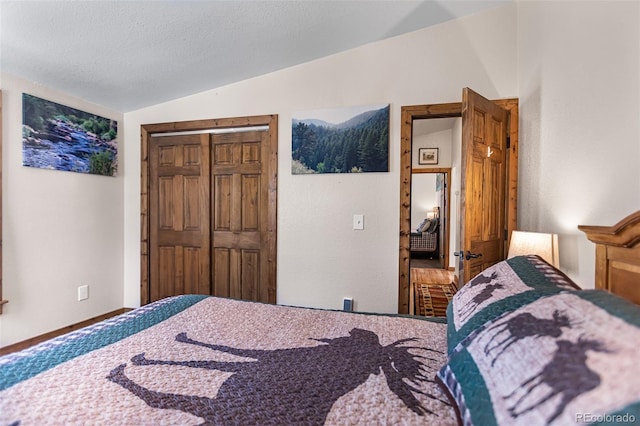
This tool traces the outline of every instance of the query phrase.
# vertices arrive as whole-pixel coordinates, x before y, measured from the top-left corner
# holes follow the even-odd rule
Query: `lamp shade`
[[[508,254],[508,258],[523,255],[538,255],[550,264],[558,268],[559,266],[558,238],[557,234],[517,231],[512,231]]]

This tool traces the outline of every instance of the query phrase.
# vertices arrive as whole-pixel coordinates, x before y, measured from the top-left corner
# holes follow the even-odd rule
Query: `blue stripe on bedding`
[[[116,342],[159,323],[199,302],[209,296],[197,295],[184,295],[169,298],[158,301],[113,318],[42,343],[26,350],[5,356],[0,358],[0,390],[3,390],[72,359]]]

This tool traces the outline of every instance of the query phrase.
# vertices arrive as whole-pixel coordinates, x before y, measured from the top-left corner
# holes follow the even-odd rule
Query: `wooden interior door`
[[[183,135],[154,137],[150,147],[150,221],[151,233],[150,262],[150,291],[151,301],[174,295],[195,293],[274,303],[276,295],[271,278],[269,227],[269,193],[268,162],[270,146],[268,131],[248,131],[216,134]]]
[[[449,117],[462,117],[462,102],[453,103],[401,106],[400,189],[399,277],[398,290],[398,313],[404,314],[409,313],[410,295],[410,252],[411,208],[412,144],[413,122],[418,119]],[[517,229],[517,208],[519,128],[518,124],[519,110],[519,102],[517,98],[511,98],[492,101],[496,104],[504,108],[509,112],[508,117],[509,142],[507,156],[507,174],[505,178],[506,193],[505,202],[506,215],[505,224],[508,236],[512,230]],[[459,275],[459,285],[464,284],[463,276]],[[461,180],[461,185],[465,184],[465,180]],[[457,222],[449,226],[458,226]],[[458,221],[464,220],[463,216]],[[463,266],[460,270],[465,271]]]
[[[149,152],[150,182],[149,202],[152,207],[150,211],[150,301],[155,301],[165,297],[181,294],[211,294],[210,251],[210,195],[209,178],[210,168],[209,155],[210,149],[209,134],[187,135],[153,137]]]
[[[212,196],[212,258],[214,295],[219,296],[275,303],[275,293],[269,283],[268,237],[268,213],[269,181],[267,177],[268,135],[267,131],[251,131],[212,135],[212,164],[211,168]]]
[[[463,284],[488,267],[504,259],[507,229],[506,224],[505,192],[506,192],[508,113],[505,109],[465,87],[463,91],[462,110],[462,150],[461,215],[460,250],[465,253],[457,253],[464,257],[460,278]]]
[[[252,116],[141,125],[141,264],[140,299],[142,305],[166,296],[188,293],[209,294],[247,299],[268,303],[276,303],[277,290],[277,179],[278,115]]]

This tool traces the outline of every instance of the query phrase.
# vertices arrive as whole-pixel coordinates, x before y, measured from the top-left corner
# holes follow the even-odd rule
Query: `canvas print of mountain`
[[[117,169],[117,121],[99,116],[23,93],[23,166],[111,176],[115,176]]]
[[[387,172],[389,155],[389,105],[387,104],[297,112],[293,114],[292,123],[292,174],[345,173],[376,172]]]

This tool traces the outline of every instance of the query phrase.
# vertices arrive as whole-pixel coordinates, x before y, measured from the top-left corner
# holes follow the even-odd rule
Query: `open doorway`
[[[461,136],[461,117],[456,117],[431,119],[415,119],[412,127],[411,148],[411,196],[410,213],[411,217],[410,256],[413,268],[425,263],[431,268],[447,270],[453,269],[454,265],[450,242],[455,240],[456,236],[451,225],[457,223],[458,206],[451,198],[452,178],[455,172],[459,173]],[[435,262],[416,262],[424,252]],[[434,240],[436,247],[429,243]],[[429,227],[425,228],[426,223]]]
[[[456,239],[451,234],[451,223],[457,223],[457,210],[451,210],[451,191],[452,167],[459,171],[461,136],[461,117],[426,119],[415,120],[412,127],[411,150],[411,180],[410,209],[411,223],[409,243],[409,264],[410,286],[410,300],[409,314],[424,315],[424,291],[429,292],[426,305],[433,305],[433,295],[429,290],[435,290],[435,285],[448,286],[454,282],[452,254],[450,254],[450,242]],[[437,309],[436,315],[444,315],[444,310]],[[449,292],[455,292],[453,286]]]
[[[413,172],[414,150],[412,146],[414,125],[424,119],[462,117],[461,160],[460,165],[452,164],[450,210],[458,213],[458,219],[450,218],[450,254],[464,252],[464,256],[453,257],[460,285],[468,281],[467,275],[479,272],[474,265],[479,264],[481,270],[491,265],[496,254],[499,259],[508,249],[506,238],[502,240],[496,232],[487,233],[502,249],[489,252],[484,257],[469,237],[477,235],[472,225],[505,231],[505,237],[516,227],[517,223],[518,139],[518,98],[489,101],[466,87],[463,91],[462,102],[405,106],[401,107],[400,192],[400,211],[398,313],[404,314],[413,311],[413,295],[410,277],[411,191]],[[499,174],[495,179],[476,178],[477,167],[471,167],[477,153],[487,153],[486,146],[490,147],[488,157],[479,164],[492,166],[494,156],[501,158]],[[486,103],[497,105],[507,111],[506,121],[493,120],[493,115]],[[479,201],[490,208],[477,207]],[[476,137],[476,130],[486,132]],[[496,225],[490,218],[500,218]]]
[[[449,195],[451,168],[440,168],[433,170],[416,170],[412,176],[410,255],[410,268],[446,269],[450,269],[449,258],[450,235],[449,228],[450,218],[449,205],[450,193]]]

